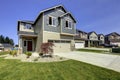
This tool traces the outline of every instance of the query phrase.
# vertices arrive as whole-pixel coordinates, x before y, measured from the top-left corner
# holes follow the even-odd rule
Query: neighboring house
[[[76,21],[72,15],[70,14],[72,13],[67,12],[63,6],[59,5],[60,6],[57,6],[41,11],[36,20],[34,21],[18,21],[18,29],[19,45],[19,50],[20,48],[22,52],[31,51],[41,52],[40,51],[40,47],[42,43],[51,42],[53,42],[55,46],[54,46],[53,50],[54,48],[54,53],[57,52],[55,53],[66,52],[71,51],[74,46],[74,37],[76,33]]]
[[[120,34],[116,33],[117,32],[112,32],[112,33],[105,35],[105,43],[108,44],[112,44],[120,46]]]
[[[98,36],[96,32],[92,31],[93,32],[89,32],[88,35],[88,40],[85,42],[86,44],[85,43],[86,47],[98,47],[100,42],[101,42],[98,38]]]
[[[98,34],[98,40],[100,40],[100,43],[98,44],[104,44],[105,42],[105,36],[102,34]]]
[[[85,46],[85,41],[88,40],[88,36],[86,32],[82,31],[77,29],[76,32],[76,36],[74,37],[75,41],[75,48],[77,49],[86,47]]]
[[[8,51],[12,49],[14,47],[10,44],[6,43],[0,43],[0,51]]]

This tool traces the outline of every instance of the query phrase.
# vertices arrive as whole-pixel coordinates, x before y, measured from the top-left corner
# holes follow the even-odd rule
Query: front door
[[[28,41],[27,44],[27,51],[32,51],[32,41]]]

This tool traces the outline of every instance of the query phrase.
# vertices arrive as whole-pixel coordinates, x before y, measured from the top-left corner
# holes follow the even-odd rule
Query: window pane
[[[68,27],[68,21],[66,21],[66,27]]]
[[[72,24],[73,23],[69,22],[69,28],[72,28]]]
[[[32,29],[32,25],[30,24],[25,24],[24,29]]]
[[[26,46],[26,41],[24,41],[24,46]]]
[[[52,17],[49,17],[49,25],[52,25]]]

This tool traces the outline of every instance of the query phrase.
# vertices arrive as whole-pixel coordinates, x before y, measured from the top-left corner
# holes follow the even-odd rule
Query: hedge
[[[112,48],[112,52],[115,53],[120,53],[120,48]]]

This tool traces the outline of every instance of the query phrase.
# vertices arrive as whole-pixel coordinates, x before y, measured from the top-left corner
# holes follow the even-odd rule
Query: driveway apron
[[[63,53],[56,53],[54,54],[62,57],[65,57],[71,59],[84,62],[92,64],[98,66],[113,70],[119,72],[120,72],[120,56],[118,55],[104,54],[97,53],[83,52],[73,51],[75,52]]]

